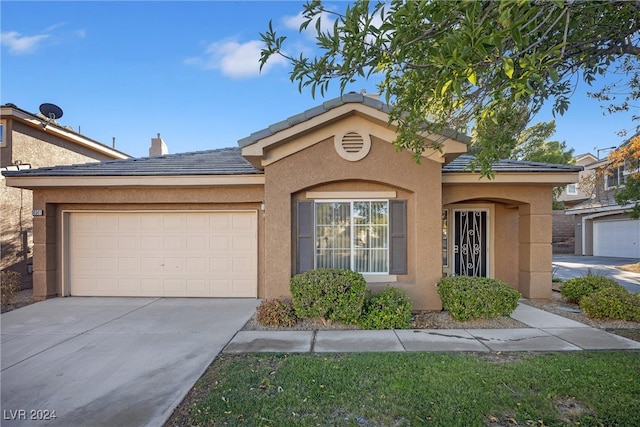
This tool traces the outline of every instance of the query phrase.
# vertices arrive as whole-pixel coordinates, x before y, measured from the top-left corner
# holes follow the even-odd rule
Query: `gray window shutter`
[[[407,219],[406,200],[390,200],[390,269],[389,273],[399,275],[407,274]]]
[[[314,216],[313,211],[314,205],[314,201],[298,201],[297,206],[297,248],[296,273],[300,273],[314,269]]]

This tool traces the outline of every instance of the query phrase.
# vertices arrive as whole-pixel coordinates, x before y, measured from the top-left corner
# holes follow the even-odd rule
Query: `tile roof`
[[[327,101],[322,104],[269,126],[266,128],[253,133],[249,136],[238,141],[238,145],[242,148],[253,144],[262,139],[270,136],[278,132],[292,127],[298,124],[311,119],[330,110],[349,103],[359,103],[368,106],[386,113],[389,113],[390,108],[387,104],[370,96],[354,92],[350,92],[333,99]],[[450,129],[446,129],[440,132],[441,135],[466,143],[470,143],[470,138],[466,135]]]
[[[551,164],[537,162],[502,159],[492,164],[492,170],[497,173],[504,172],[520,172],[524,173],[539,172],[543,173],[564,172],[578,172],[584,169],[582,166]],[[471,155],[461,155],[446,165],[442,169],[443,173],[454,173],[469,172],[467,168],[475,157]]]
[[[256,169],[241,154],[240,148],[233,147],[206,151],[165,155],[161,156],[107,161],[83,164],[58,166],[24,170],[2,171],[4,176],[73,176],[161,176],[194,175],[242,175],[263,174],[263,171]],[[581,166],[558,165],[524,161],[507,160],[501,160],[491,165],[496,173],[505,172],[574,172],[582,170]],[[466,168],[474,157],[470,155],[462,155],[443,167],[443,173],[453,173],[470,172]]]
[[[594,211],[603,210],[609,208],[609,209],[622,208],[615,200],[615,190],[610,190],[602,192],[593,195],[593,197],[570,208],[566,210],[575,213],[583,213],[580,211]]]
[[[262,174],[263,172],[255,168],[242,156],[240,148],[224,148],[214,150],[166,155],[154,157],[137,158],[120,160],[113,160],[83,164],[48,167],[16,171],[2,171],[5,176],[133,176],[199,175],[229,175]]]

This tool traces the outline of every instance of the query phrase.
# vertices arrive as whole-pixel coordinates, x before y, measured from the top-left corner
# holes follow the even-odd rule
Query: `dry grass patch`
[[[637,264],[630,264],[618,266],[615,268],[617,268],[624,271],[632,272],[636,273],[640,273],[640,263],[635,263]]]

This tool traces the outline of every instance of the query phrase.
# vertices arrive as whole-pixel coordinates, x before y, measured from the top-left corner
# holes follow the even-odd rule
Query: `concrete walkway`
[[[463,351],[478,352],[536,352],[598,350],[640,350],[640,342],[621,337],[551,313],[521,303],[511,317],[528,326],[515,329],[434,329],[412,330],[331,330],[305,331],[239,331],[225,348],[222,353],[265,352],[296,352],[300,353],[349,352],[402,352],[406,351],[451,352]]]

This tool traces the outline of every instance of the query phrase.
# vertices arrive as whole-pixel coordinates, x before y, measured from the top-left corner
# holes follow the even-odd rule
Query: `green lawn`
[[[315,354],[278,355],[264,354],[221,355],[198,383],[194,391],[174,416],[182,414],[182,425],[333,426],[362,426],[429,425],[440,426],[525,425],[640,426],[640,352],[580,352],[548,354],[445,354],[423,353]]]

